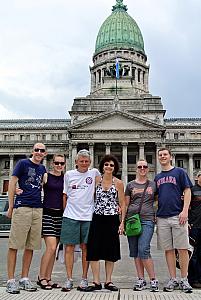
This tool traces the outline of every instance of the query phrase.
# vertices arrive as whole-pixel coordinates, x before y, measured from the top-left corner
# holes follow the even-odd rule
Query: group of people
[[[63,292],[69,292],[73,287],[73,271],[75,246],[79,244],[82,251],[82,278],[77,289],[86,292],[92,292],[103,288],[100,277],[100,260],[105,260],[105,279],[104,288],[113,291],[118,291],[118,287],[113,284],[112,277],[115,262],[120,259],[120,244],[119,235],[124,234],[125,219],[139,212],[143,230],[139,236],[128,236],[128,241],[130,256],[134,261],[138,278],[134,285],[134,290],[140,291],[146,288],[145,269],[149,277],[150,283],[150,291],[157,292],[159,288],[150,251],[150,245],[156,222],[157,228],[157,241],[159,249],[164,250],[170,278],[163,290],[171,292],[178,287],[188,293],[192,292],[191,285],[201,284],[201,267],[199,250],[201,243],[197,245],[189,265],[188,247],[189,249],[188,217],[192,236],[197,240],[200,234],[198,209],[201,195],[201,172],[198,177],[198,185],[193,187],[187,173],[182,169],[171,165],[172,155],[169,149],[163,147],[157,152],[162,171],[156,175],[154,181],[148,180],[149,167],[146,160],[140,159],[136,165],[136,179],[128,183],[124,191],[124,183],[115,176],[119,169],[119,164],[116,158],[110,154],[104,156],[100,162],[99,169],[94,168],[90,169],[91,160],[89,151],[85,149],[78,151],[76,158],[76,169],[67,171],[64,175],[65,163],[65,157],[62,153],[53,155],[52,170],[47,173],[42,161],[47,154],[45,145],[41,143],[36,143],[33,148],[31,158],[20,160],[15,167],[9,185],[9,203],[8,216],[11,220],[7,266],[8,271],[7,292],[13,294],[20,293],[20,288],[29,291],[37,291],[36,287],[29,278],[29,271],[34,250],[41,249],[41,235],[44,239],[46,247],[42,257],[37,281],[37,285],[46,290],[60,287]],[[67,278],[63,287],[53,282],[51,277],[59,241],[64,245],[66,273]],[[19,249],[24,249],[21,278],[18,284],[15,278],[15,272],[17,253]],[[176,269],[175,248],[178,252],[181,275],[180,282],[176,277]],[[91,267],[93,276],[93,284],[89,286],[87,278],[89,263]],[[43,202],[41,196],[42,189],[44,194]],[[197,270],[199,264],[199,274],[196,278]],[[191,203],[191,187],[193,198]]]

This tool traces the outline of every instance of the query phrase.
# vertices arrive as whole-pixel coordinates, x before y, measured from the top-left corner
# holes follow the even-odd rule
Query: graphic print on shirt
[[[36,170],[33,168],[29,167],[28,170],[28,178],[25,182],[25,185],[28,185],[32,187],[32,188],[36,188],[40,189],[41,187],[42,178],[42,174],[38,175],[36,175]]]
[[[93,181],[92,177],[87,177],[85,181],[87,183],[85,184],[80,184],[82,185],[77,184],[73,184],[71,187],[73,188],[71,189],[80,189],[84,190],[89,187],[87,186],[90,185],[94,182]]]
[[[173,176],[165,176],[157,180],[157,187],[158,189],[161,184],[171,183],[175,185],[177,185],[177,181],[175,177]]]

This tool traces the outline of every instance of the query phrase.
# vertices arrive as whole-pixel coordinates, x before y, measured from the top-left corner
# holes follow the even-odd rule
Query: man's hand
[[[11,219],[12,218],[13,208],[9,208],[7,212],[7,217]]]
[[[184,209],[179,215],[179,222],[182,226],[183,225],[188,221],[188,211],[184,211]]]
[[[15,193],[17,195],[21,195],[23,192],[23,190],[19,188],[16,188]]]

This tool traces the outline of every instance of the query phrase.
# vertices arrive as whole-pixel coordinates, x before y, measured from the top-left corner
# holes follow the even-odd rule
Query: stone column
[[[68,162],[66,159],[66,166],[67,170],[71,170],[72,168],[72,145],[73,144],[69,143],[69,150],[68,148],[69,155]]]
[[[89,149],[91,161],[90,168],[93,168],[94,166],[94,144],[95,143],[91,142],[89,144]]]
[[[110,152],[111,142],[107,142],[105,143],[106,149],[106,154],[110,154]]]
[[[144,147],[145,143],[138,143],[139,149],[139,159],[144,159],[145,158],[144,153]]]
[[[13,172],[14,162],[14,156],[12,153],[10,156],[9,154],[10,162],[9,175],[9,177],[11,177]]]
[[[176,162],[176,154],[173,154],[172,157],[172,166],[175,166]]]
[[[46,156],[43,160],[43,164],[45,167],[46,169],[47,167],[47,158]]]
[[[71,164],[71,169],[74,169],[75,167],[75,161],[77,153],[77,144],[78,143],[74,142],[72,144],[72,157],[71,155],[72,159]]]
[[[194,182],[193,171],[193,154],[191,153],[189,153],[189,176],[192,182],[193,180]]]
[[[158,143],[156,145],[156,168],[155,172],[156,174],[160,172],[161,171],[161,167],[159,162],[158,159],[158,151],[161,147],[161,145],[162,144]]]
[[[127,149],[128,143],[126,142],[122,142],[124,143],[121,143],[123,148],[122,149],[122,179],[124,183],[125,187],[126,185],[128,180],[128,176],[127,172],[128,174],[127,158]]]

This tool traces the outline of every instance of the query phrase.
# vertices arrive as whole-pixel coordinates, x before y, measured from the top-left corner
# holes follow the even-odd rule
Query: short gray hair
[[[86,157],[89,157],[90,159],[90,152],[86,149],[82,149],[77,153],[76,157],[76,161],[80,156]]]

